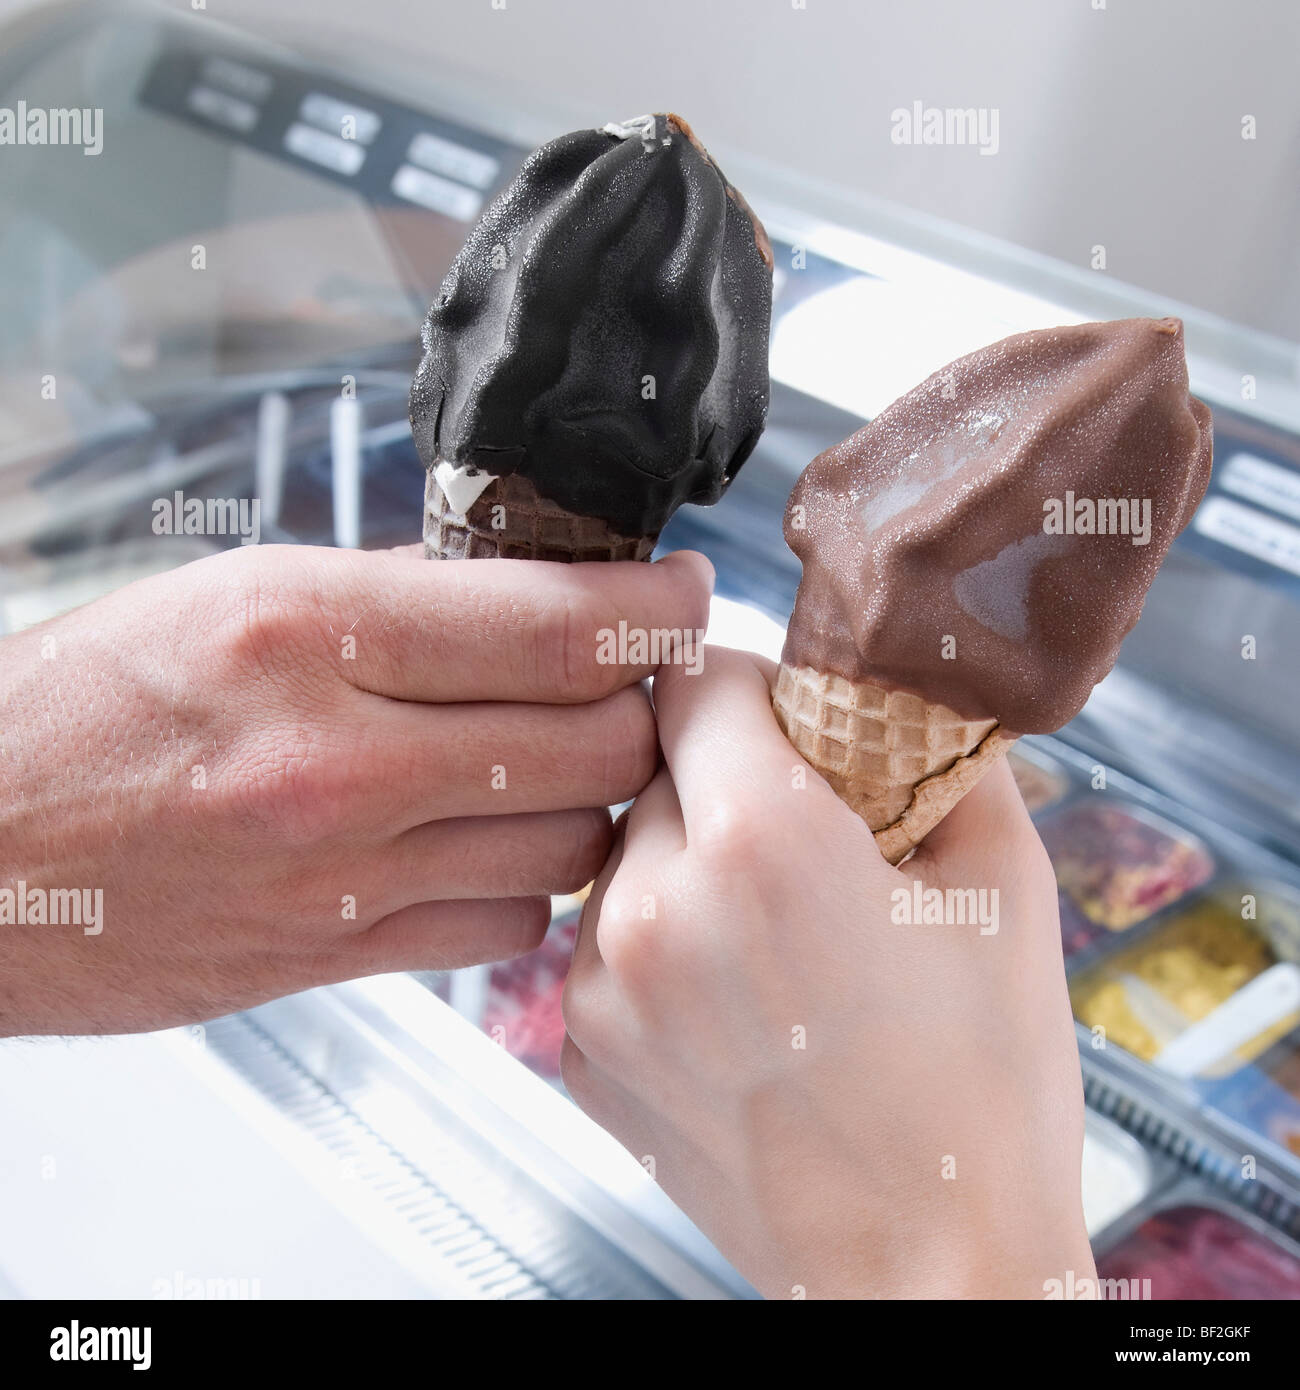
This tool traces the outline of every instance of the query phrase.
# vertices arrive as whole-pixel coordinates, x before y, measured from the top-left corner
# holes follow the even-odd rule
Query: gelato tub
[[[1211,1093],[1211,1104],[1234,1119],[1249,1126],[1296,1159],[1300,1159],[1300,1033],[1299,1029],[1278,1042],[1257,1060],[1256,1066],[1245,1070]]]
[[[1148,1195],[1154,1185],[1154,1172],[1151,1158],[1138,1142],[1117,1125],[1092,1111],[1087,1111],[1082,1159],[1082,1191],[1085,1222],[1089,1237],[1095,1236],[1137,1205]]]
[[[1071,899],[1062,891],[1058,896],[1063,952],[1067,959],[1084,951],[1105,934],[1105,929],[1084,915]]]
[[[1108,800],[1073,804],[1043,824],[1039,830],[1053,862],[1061,888],[1090,920],[1114,932],[1128,929],[1207,882],[1215,869],[1210,854],[1200,842],[1171,824]]]
[[[1290,1152],[1300,1158],[1300,1032],[1279,1045],[1264,1069],[1271,1083],[1281,1089],[1288,1098],[1288,1103],[1278,1107],[1270,1125],[1273,1138]]]
[[[522,957],[492,966],[483,1018],[483,1030],[533,1072],[554,1083],[560,1077],[560,1057],[565,1031],[562,1010],[562,996],[577,933],[578,917],[573,915],[554,924],[540,947]]]
[[[1261,1223],[1251,1224],[1215,1207],[1189,1203],[1156,1211],[1123,1240],[1097,1260],[1101,1280],[1138,1280],[1136,1296],[1162,1300],[1279,1300],[1300,1298],[1300,1254],[1280,1236],[1274,1237]]]
[[[1300,969],[1292,962],[1280,962],[1261,918],[1245,919],[1235,894],[1203,898],[1134,943],[1078,976],[1071,984],[1071,997],[1077,1019],[1144,1060],[1179,1075],[1211,1078],[1229,1075],[1300,1023]]]
[[[1018,788],[1030,814],[1035,816],[1060,802],[1068,789],[1068,781],[1064,772],[1039,754],[1024,748],[1018,748],[1008,753],[1008,761]]]

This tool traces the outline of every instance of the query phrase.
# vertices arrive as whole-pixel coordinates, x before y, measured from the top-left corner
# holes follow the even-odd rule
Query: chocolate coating
[[[1210,411],[1189,394],[1181,322],[1135,319],[1021,333],[957,360],[891,405],[870,424],[815,459],[800,477],[786,511],[785,538],[804,566],[783,660],[909,690],[971,719],[996,718],[1008,734],[1050,732],[1069,722],[1116,660],[1120,644],[1139,618],[1147,590],[1173,539],[1187,525],[1209,482],[1212,448]],[[1059,532],[1068,492],[1075,498],[1067,525],[1086,526],[1087,504],[1120,497],[1139,501],[1130,534],[1107,534]],[[1149,501],[1149,544],[1134,545],[1142,499]]]
[[[411,390],[410,415],[415,441],[426,468],[443,461],[493,474],[522,473],[546,497],[578,515],[601,518],[624,536],[656,535],[681,502],[715,503],[752,450],[764,425],[769,397],[767,358],[772,279],[771,249],[762,226],[678,116],[659,115],[624,136],[589,129],[562,136],[532,153],[509,188],[493,201],[459,253],[423,325],[424,356]]]

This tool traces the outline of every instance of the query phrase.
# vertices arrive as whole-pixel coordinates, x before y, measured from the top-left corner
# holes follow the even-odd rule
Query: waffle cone
[[[538,493],[531,481],[516,474],[503,475],[490,484],[463,517],[452,510],[431,469],[426,476],[424,519],[425,555],[432,559],[515,558],[569,562],[587,561],[648,560],[658,537],[630,538],[614,532],[604,520],[572,514]]]
[[[773,703],[778,720],[794,747],[870,827],[885,859],[896,865],[922,840],[1015,740],[1001,732],[997,720],[969,720],[940,704],[928,702],[914,694],[873,682],[852,682],[840,676],[782,663]]]

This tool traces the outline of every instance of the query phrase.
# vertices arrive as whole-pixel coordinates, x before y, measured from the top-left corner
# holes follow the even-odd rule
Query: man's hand
[[[654,685],[665,766],[635,803],[586,908],[565,995],[564,1081],[578,1103],[626,1145],[761,1291],[772,1297],[1043,1296],[1046,1279],[1094,1275],[1081,1209],[1082,1092],[1063,969],[1054,874],[1005,764],[993,769],[900,869],[885,863],[866,827],[787,744],[770,709],[771,667],[738,653],[707,647],[698,679],[664,666]]]
[[[311,986],[376,972],[454,967],[516,955],[537,946],[549,921],[548,894],[578,889],[602,867],[611,840],[606,806],[637,794],[653,774],[658,756],[653,715],[639,682],[650,670],[597,662],[599,628],[704,628],[711,577],[706,560],[684,552],[656,564],[567,565],[514,561],[428,562],[412,554],[269,547],[232,551],[143,582],[0,643],[0,893],[103,890],[99,934],[77,925],[0,924],[0,1034],[130,1031],[205,1019]]]

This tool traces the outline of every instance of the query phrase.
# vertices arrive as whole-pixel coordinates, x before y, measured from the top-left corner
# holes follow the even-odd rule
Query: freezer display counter
[[[1209,495],[1160,574],[1117,668],[1060,736],[1021,740],[1012,764],[1058,871],[1063,940],[1090,1114],[1083,1196],[1104,1272],[1151,1281],[1156,1296],[1249,1296],[1270,1278],[1290,1288],[1300,1230],[1300,522],[1300,400],[1294,348],[1115,283],[757,167],[726,160],[773,235],[776,258],[771,422],[722,506],[679,512],[661,544],[702,548],[719,569],[712,638],[776,653],[799,575],[780,534],[783,502],[806,462],[939,365],[1015,330],[1100,318],[1178,313],[1185,319],[1193,388],[1215,411],[1216,467]],[[20,21],[0,49],[0,101],[102,110],[103,150],[8,151],[0,250],[0,632],[15,631],[131,580],[241,541],[239,533],[156,535],[152,522],[159,497],[234,498],[260,502],[260,540],[380,547],[418,539],[423,480],[405,416],[422,314],[470,223],[530,147],[563,128],[433,74],[422,88],[135,5],[71,3]],[[558,1079],[561,992],[581,900],[564,899],[543,948],[523,960],[449,976],[385,977],[292,997],[201,1028],[134,1039],[0,1047],[1,1187],[0,1289],[11,1294],[157,1296],[190,1280],[259,1280],[259,1293],[530,1298],[733,1298],[753,1293],[623,1150],[570,1106]],[[123,1126],[146,1096],[174,1098],[175,1114]],[[66,1156],[57,1209],[39,1175],[50,1154]],[[1222,1253],[1220,1272],[1188,1277],[1187,1250]],[[339,143],[329,132],[347,115],[368,138]],[[137,1252],[105,1261],[91,1247]]]

